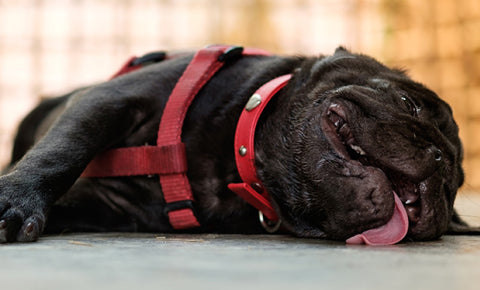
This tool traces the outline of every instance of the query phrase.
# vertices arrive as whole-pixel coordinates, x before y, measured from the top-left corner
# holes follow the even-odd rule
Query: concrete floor
[[[416,243],[405,243],[386,247],[348,246],[343,243],[317,240],[299,239],[287,236],[260,235],[256,236],[234,235],[183,235],[98,233],[100,234],[74,234],[42,237],[37,243],[0,245],[0,289],[116,289],[220,289],[224,290],[243,289],[383,289],[436,289],[480,289],[480,236],[445,236],[439,241]],[[462,215],[476,221],[480,215],[480,196],[463,198]]]
[[[406,243],[387,247],[347,246],[342,243],[314,240],[298,239],[286,236],[202,235],[172,235],[103,233],[99,234],[78,234],[43,237],[38,243],[0,245],[0,289],[205,289],[410,289],[480,289],[480,237],[447,236],[438,241],[421,243]]]

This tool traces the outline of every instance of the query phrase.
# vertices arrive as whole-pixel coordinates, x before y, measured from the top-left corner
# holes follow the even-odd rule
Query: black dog
[[[445,233],[454,214],[453,205],[457,190],[463,184],[462,147],[450,107],[431,91],[408,78],[403,71],[388,68],[371,58],[338,48],[333,56],[310,57],[249,56],[230,61],[209,81],[196,97],[185,119],[182,137],[187,149],[188,175],[195,198],[195,208],[202,225],[197,231],[252,233],[262,232],[255,210],[227,188],[227,184],[240,181],[234,160],[233,139],[237,120],[249,97],[263,84],[280,75],[293,73],[293,77],[269,104],[261,119],[256,132],[256,163],[258,175],[271,196],[273,204],[286,230],[299,236],[344,239],[387,223],[391,217],[395,205],[392,191],[396,192],[404,204],[410,223],[407,238],[414,240],[435,239]],[[78,178],[96,154],[111,148],[155,144],[158,125],[169,94],[191,59],[190,55],[158,63],[98,85],[78,90],[68,95],[41,103],[22,123],[17,136],[11,165],[0,179],[0,242],[35,241],[42,232],[55,233],[66,231],[132,231],[167,232],[173,230],[162,212],[164,203],[158,178],[153,176],[106,178]]]

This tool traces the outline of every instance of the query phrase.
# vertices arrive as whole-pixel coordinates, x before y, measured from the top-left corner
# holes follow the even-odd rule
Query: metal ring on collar
[[[260,210],[259,213],[259,220],[264,229],[269,233],[275,233],[280,228],[281,224],[281,219],[277,219],[279,220],[275,222],[271,221],[264,217],[263,213]]]

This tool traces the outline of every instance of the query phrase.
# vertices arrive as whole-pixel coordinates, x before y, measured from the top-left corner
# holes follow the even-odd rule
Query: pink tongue
[[[358,234],[346,240],[346,244],[356,244],[379,245],[391,245],[401,241],[405,236],[407,234],[409,222],[407,214],[405,209],[400,199],[394,191],[395,207],[393,215],[389,222],[386,224],[377,228],[368,230],[360,234]]]

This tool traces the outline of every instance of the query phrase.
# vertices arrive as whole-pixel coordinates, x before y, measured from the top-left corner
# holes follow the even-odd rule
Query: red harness
[[[182,128],[184,119],[189,106],[199,91],[228,60],[245,55],[270,55],[264,51],[255,49],[244,49],[240,47],[215,45],[203,49],[197,52],[172,91],[163,113],[159,128],[156,146],[143,146],[112,149],[101,154],[91,161],[83,173],[81,177],[100,177],[150,175],[158,174],[166,203],[164,211],[174,229],[184,229],[201,226],[194,212],[194,200],[189,181],[186,175],[187,169],[187,162],[185,146],[181,139]],[[255,167],[254,142],[255,128],[262,112],[271,98],[287,83],[291,76],[287,75],[275,79],[262,86],[250,99],[240,117],[235,134],[235,157],[238,170],[243,183],[237,184],[229,184],[228,187],[260,211],[261,219],[263,213],[269,220],[276,221],[278,217],[270,202],[268,193],[263,186],[257,176]],[[131,58],[112,78],[139,68],[146,63],[158,61],[165,58],[165,54],[150,54],[140,58]]]

